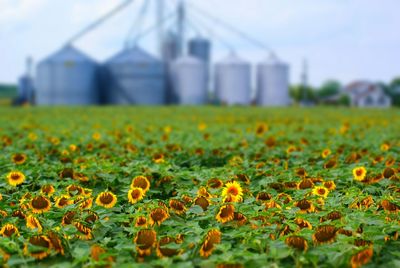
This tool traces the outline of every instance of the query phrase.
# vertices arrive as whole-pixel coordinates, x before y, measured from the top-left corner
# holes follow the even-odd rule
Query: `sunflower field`
[[[44,108],[0,108],[0,266],[13,267],[262,267],[400,267],[400,110],[309,108],[270,109],[237,107],[158,107]]]

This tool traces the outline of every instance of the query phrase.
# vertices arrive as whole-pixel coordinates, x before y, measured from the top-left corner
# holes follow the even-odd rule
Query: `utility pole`
[[[178,16],[177,22],[178,42],[178,52],[179,56],[180,56],[184,55],[185,49],[185,30],[186,10],[184,0],[180,0],[179,5],[178,3],[178,8],[177,12]]]
[[[303,105],[308,105],[308,92],[307,94],[308,86],[308,64],[307,59],[304,59],[303,62],[302,72],[301,77],[302,101]]]

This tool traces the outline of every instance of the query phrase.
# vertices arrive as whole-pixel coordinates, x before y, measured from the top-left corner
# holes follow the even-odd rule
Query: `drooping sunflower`
[[[135,227],[147,227],[147,221],[146,217],[142,216],[138,216],[140,217],[137,217],[135,223]]]
[[[107,208],[111,208],[114,207],[117,202],[117,198],[116,195],[111,192],[102,192],[97,196],[96,200],[96,204],[103,207]]]
[[[373,253],[373,248],[371,247],[364,249],[352,256],[350,263],[352,268],[358,268],[366,264],[372,259]]]
[[[43,213],[49,211],[51,207],[51,203],[50,200],[43,196],[37,196],[31,199],[30,206],[31,208],[33,213],[38,213],[36,214]]]
[[[73,204],[73,200],[70,200],[70,196],[66,195],[62,195],[62,196],[56,198],[55,205],[58,208],[62,208],[67,206]]]
[[[306,228],[312,230],[312,224],[308,221],[304,219],[300,218],[296,218],[294,221],[294,223],[298,225],[300,229],[302,229]]]
[[[355,180],[359,181],[363,181],[365,179],[366,175],[367,172],[365,167],[357,167],[353,169],[353,175]]]
[[[36,217],[32,215],[29,215],[25,218],[26,222],[26,227],[32,229],[37,229],[39,233],[42,231],[42,226],[40,222]]]
[[[8,172],[7,179],[8,183],[13,186],[17,186],[21,184],[25,181],[25,175],[21,172],[17,171],[13,171],[9,173]]]
[[[390,167],[386,167],[382,173],[383,177],[386,178],[392,178],[395,174],[395,173],[394,169]]]
[[[170,217],[166,209],[162,208],[156,208],[151,211],[149,221],[149,222],[152,227],[155,223],[156,224],[160,226],[162,222],[163,222]]]
[[[172,199],[169,201],[169,205],[170,207],[176,214],[181,215],[185,213],[186,209],[185,204],[181,201],[176,199]]]
[[[101,267],[109,268],[113,266],[111,265],[114,261],[114,257],[112,256],[108,256],[106,255],[107,251],[102,247],[98,245],[94,244],[96,245],[91,246],[90,251],[90,256],[93,260],[97,262],[101,261],[107,263],[107,265],[101,265]]]
[[[315,186],[312,191],[312,194],[325,198],[327,198],[328,194],[329,194],[329,190],[326,187],[322,186]]]
[[[336,185],[334,181],[325,181],[323,184],[324,188],[325,187],[330,191],[332,191],[336,189]]]
[[[77,236],[79,239],[84,240],[89,240],[93,238],[92,233],[92,229],[79,222],[74,222],[73,225],[74,225],[76,229],[79,233]]]
[[[160,239],[157,244],[157,256],[161,257],[159,258],[167,257],[171,257],[180,254],[181,250],[168,247],[168,244],[173,244],[171,243],[178,244],[175,238],[167,236],[165,236]]]
[[[380,147],[381,151],[388,151],[390,149],[390,145],[387,143],[382,143]]]
[[[58,234],[53,231],[48,231],[47,234],[47,236],[51,243],[52,248],[57,252],[62,255],[64,255],[64,248],[62,244],[62,242]]]
[[[229,221],[233,220],[234,216],[235,208],[232,204],[228,204],[221,207],[220,208],[216,216],[216,219],[218,222],[225,223]]]
[[[240,183],[239,183],[235,181],[231,181],[231,182],[226,183],[224,189],[223,187],[222,192],[221,194],[225,202],[241,202],[243,199],[243,191],[241,186]]]
[[[50,239],[46,236],[42,235],[36,235],[38,236],[33,236],[28,240],[29,242],[25,245],[24,249],[24,253],[33,257],[39,260],[46,258],[50,253],[51,249],[51,243]],[[31,246],[35,246],[32,249]]]
[[[81,196],[79,196],[74,200],[74,204],[78,204],[78,207],[81,209],[90,209],[92,207],[93,203],[93,198],[89,198]]]
[[[297,207],[300,208],[300,212],[305,213],[310,213],[315,211],[315,208],[312,202],[307,200],[308,199],[303,199],[293,204]]]
[[[224,185],[223,184],[222,180],[221,180],[217,178],[212,178],[207,181],[207,186],[211,188],[216,189],[220,188]]]
[[[136,249],[140,257],[141,256],[149,256],[151,253],[152,248],[156,243],[156,233],[154,230],[148,229],[144,229],[146,230],[139,230],[134,239],[134,243],[136,244]]]
[[[382,200],[381,205],[385,211],[392,212],[396,212],[400,211],[400,206],[393,203],[387,200]]]
[[[314,186],[314,182],[310,179],[304,179],[298,183],[298,188],[301,189],[306,189],[313,188]]]
[[[289,246],[296,249],[303,251],[307,251],[308,247],[308,243],[307,240],[300,236],[295,235],[291,235],[293,236],[290,236],[285,239],[285,243]]]
[[[200,206],[205,212],[208,208],[208,207],[210,204],[209,200],[206,197],[200,196],[195,199],[194,204]]]
[[[220,231],[216,229],[211,229],[213,230],[208,231],[204,239],[204,241],[200,249],[200,256],[207,258],[211,255],[214,249],[215,245],[215,244],[219,244],[221,241],[221,233]]]
[[[128,192],[128,199],[131,204],[134,204],[138,202],[144,198],[145,193],[143,189],[139,187],[132,187]]]
[[[5,224],[0,230],[0,235],[2,235],[4,237],[11,237],[13,235],[19,236],[19,231],[17,227],[15,225],[11,224]]]
[[[166,162],[165,161],[164,154],[160,153],[155,153],[152,158],[153,161],[158,164]]]
[[[67,211],[63,216],[61,222],[63,226],[68,225],[73,223],[76,216],[76,212],[74,211]]]
[[[135,176],[137,177],[133,178],[131,185],[131,188],[133,188],[137,187],[143,189],[143,192],[146,193],[150,188],[150,183],[147,177],[143,176]]]
[[[15,164],[20,165],[24,163],[25,163],[25,162],[27,158],[25,154],[19,153],[17,153],[12,156],[12,160]]]
[[[315,232],[312,237],[315,244],[319,244],[330,243],[334,241],[336,237],[337,231],[336,227],[332,225],[326,225],[322,226],[319,226]]]
[[[41,188],[41,193],[44,194],[48,196],[52,196],[55,191],[55,189],[53,185],[49,184],[45,185],[44,184]]]

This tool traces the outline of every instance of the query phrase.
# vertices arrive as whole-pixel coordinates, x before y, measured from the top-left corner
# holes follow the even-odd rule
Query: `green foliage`
[[[0,264],[14,267],[104,267],[110,264],[117,267],[215,267],[219,264],[240,264],[245,267],[348,267],[354,255],[372,247],[374,254],[368,261],[367,267],[396,267],[400,262],[398,234],[399,230],[400,184],[398,172],[400,117],[400,110],[325,108],[302,109],[298,108],[276,109],[241,107],[110,107],[44,108],[36,107],[4,108],[0,109],[1,140],[0,228],[12,223],[19,229],[19,236],[0,235]],[[246,217],[240,222],[239,214],[224,223],[217,221],[216,216],[222,206],[228,204],[221,195],[222,188],[212,188],[210,181],[213,177],[220,179],[224,185],[232,180],[239,182],[244,191],[242,202],[232,203],[236,212]],[[43,247],[27,245],[32,237],[38,235],[49,236],[52,231],[60,240],[64,255],[57,251],[53,240],[48,256],[39,261],[31,255],[32,251],[43,251]],[[133,204],[127,200],[133,177],[146,176],[151,184],[143,199]],[[149,256],[139,257],[140,244],[133,242],[141,229],[155,230],[157,242],[151,245]],[[136,220],[143,216],[149,221],[151,212],[156,208],[165,208],[169,216],[158,225],[136,226]],[[209,231],[215,229],[221,232],[220,242],[213,245],[211,255],[207,258],[199,256]],[[117,203],[112,209],[99,206],[95,199],[103,191],[112,191],[117,197]],[[328,243],[313,243],[319,227],[326,225],[333,227],[333,239]],[[42,213],[32,213],[32,198],[45,195],[51,203],[50,209]],[[177,240],[166,245],[170,252],[181,251],[173,256],[160,258],[157,254],[158,243],[165,235]],[[15,187],[8,184],[7,173],[17,170],[25,175],[25,182]],[[299,250],[288,244],[287,239],[294,235],[301,237],[307,242],[308,250]],[[42,226],[42,230],[28,228],[25,218],[15,213],[19,211],[25,216],[34,215]],[[330,180],[337,186],[330,189],[326,198],[316,195],[314,186],[325,186]],[[363,181],[353,180],[353,168],[366,167],[367,173]],[[181,200],[187,210],[180,214],[170,206],[170,200]],[[194,202],[199,195],[206,195],[210,206],[205,210]],[[298,202],[304,199],[312,203],[314,209],[301,211]],[[56,201],[65,194],[70,202],[64,207],[56,207]],[[77,227],[77,222],[90,229],[91,237],[85,237]],[[41,193],[44,185],[54,185],[55,192],[51,194]],[[22,163],[15,163],[16,154],[24,154],[27,159]],[[75,213],[70,222],[61,220],[70,211]],[[297,219],[308,221],[311,228],[302,228]],[[82,202],[93,198],[92,206],[81,208]],[[164,161],[157,161],[157,154],[162,154]],[[333,212],[339,213],[339,217],[328,216]],[[349,231],[346,235],[338,231],[343,229]],[[207,194],[199,190],[203,187],[207,190]]]

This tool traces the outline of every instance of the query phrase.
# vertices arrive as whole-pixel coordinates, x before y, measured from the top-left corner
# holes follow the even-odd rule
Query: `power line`
[[[209,18],[208,19],[213,21],[228,30],[234,33],[242,38],[246,40],[253,45],[268,51],[268,52],[273,53],[272,49],[262,42],[249,35],[242,31],[229,24],[201,9],[191,3],[188,3],[189,6],[198,13],[205,17]]]
[[[109,12],[102,16],[98,19],[86,27],[71,38],[67,43],[69,44],[74,42],[81,38],[85,35],[91,31],[92,31],[106,21],[121,11],[131,4],[134,0],[127,0],[117,6]]]

